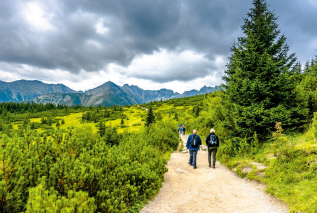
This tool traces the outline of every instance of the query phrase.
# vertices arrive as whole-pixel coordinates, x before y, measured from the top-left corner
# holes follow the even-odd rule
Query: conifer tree
[[[97,127],[98,127],[99,130],[98,131],[99,134],[102,138],[105,134],[106,128],[105,126],[105,123],[101,121],[100,121]]]
[[[60,124],[58,119],[56,123],[56,128],[58,128],[59,130]]]
[[[50,127],[52,124],[52,119],[49,117],[47,122]]]
[[[153,123],[155,123],[155,117],[151,106],[150,109],[149,108],[146,120],[146,124],[144,125],[148,126]]]
[[[233,136],[251,138],[255,131],[259,136],[269,133],[276,122],[280,121],[286,126],[298,126],[307,112],[300,103],[296,103],[295,84],[291,82],[291,77],[294,73],[293,67],[296,61],[295,53],[288,55],[289,48],[287,44],[285,35],[279,36],[280,32],[275,15],[269,10],[265,0],[253,0],[254,8],[251,8],[241,27],[246,36],[238,38],[238,43],[234,43],[231,49],[232,54],[229,58],[229,62],[223,78],[225,81],[225,105],[227,110],[226,119],[227,126],[233,131]]]
[[[163,118],[162,114],[159,112],[156,114],[156,119],[159,121],[161,121]]]
[[[31,129],[35,129],[35,125],[34,120],[31,125]]]
[[[313,113],[317,111],[317,55],[316,58],[311,61],[310,64],[308,61],[306,67],[303,74],[302,75],[303,77],[298,87],[297,86],[298,91],[309,110],[309,118],[313,117]]]
[[[314,114],[312,126],[313,136],[315,143],[317,140],[317,112],[314,113]]]
[[[176,113],[175,111],[174,118],[177,122],[179,120],[178,115],[177,111]]]
[[[200,110],[199,106],[197,106],[195,112],[195,116],[198,117],[200,112]]]

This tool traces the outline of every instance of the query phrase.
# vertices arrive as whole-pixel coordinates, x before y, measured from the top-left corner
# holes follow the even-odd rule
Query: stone
[[[204,151],[206,151],[207,150],[207,146],[201,145],[201,149]]]
[[[175,171],[179,173],[186,173],[184,174],[189,173],[188,171],[180,169],[181,168],[177,168]]]

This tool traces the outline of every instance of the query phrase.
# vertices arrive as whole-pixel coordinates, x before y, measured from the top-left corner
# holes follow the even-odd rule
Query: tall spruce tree
[[[303,100],[306,104],[306,105],[309,110],[309,114],[308,118],[309,118],[313,117],[313,113],[317,111],[317,56],[315,56],[315,60],[314,58],[310,63],[308,62],[307,61],[306,66],[303,74],[302,75],[302,79],[300,83],[297,88]]]
[[[270,132],[276,122],[282,122],[285,127],[298,125],[305,114],[308,110],[302,110],[302,106],[296,102],[295,84],[291,82],[291,78],[294,73],[294,67],[296,60],[295,53],[288,55],[289,47],[286,43],[286,39],[285,35],[279,35],[280,31],[276,22],[277,19],[271,10],[269,10],[265,0],[253,0],[254,8],[251,8],[241,27],[246,36],[239,37],[237,43],[234,43],[231,49],[232,54],[229,58],[229,62],[223,78],[225,82],[225,103],[227,111],[227,126],[233,130],[233,136],[251,138],[255,131],[260,135],[262,135]]]
[[[146,120],[145,126],[149,126],[151,124],[155,122],[155,117],[151,106],[149,110],[148,109],[148,114]]]

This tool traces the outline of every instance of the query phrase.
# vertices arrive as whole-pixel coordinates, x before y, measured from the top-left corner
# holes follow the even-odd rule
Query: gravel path
[[[197,157],[197,169],[195,170],[188,164],[189,154],[185,154],[177,152],[173,153],[167,166],[169,170],[165,176],[165,180],[159,194],[142,209],[141,213],[174,213],[179,212],[184,213],[201,212],[232,213],[280,213],[288,212],[287,207],[278,200],[264,192],[264,186],[238,177],[231,171],[224,167],[218,162],[216,164],[216,169],[208,168],[207,151],[199,151]],[[182,136],[185,143],[188,136]]]

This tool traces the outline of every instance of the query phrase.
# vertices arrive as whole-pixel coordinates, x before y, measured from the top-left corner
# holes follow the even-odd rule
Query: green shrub
[[[218,151],[217,155],[221,158],[224,158],[226,156],[231,157],[229,156],[234,156],[234,147],[232,142],[229,138],[229,140],[225,140],[221,145],[218,150]]]
[[[139,123],[136,123],[132,124],[132,126],[141,126],[143,124]]]
[[[46,182],[45,177],[43,177],[40,184],[34,188],[30,188],[29,192],[29,196],[26,207],[26,213],[41,212],[44,210],[54,213],[65,212],[74,213],[78,212],[79,213],[88,213],[96,211],[97,206],[94,204],[95,202],[94,198],[89,198],[88,193],[80,191],[76,192],[72,190],[68,191],[67,197],[60,197],[57,191],[52,189],[49,191],[45,189]]]
[[[10,137],[2,135],[0,154],[0,161],[3,166],[0,172],[0,212],[37,212],[41,209],[50,208],[50,205],[54,205],[66,211],[73,212],[127,212],[131,209],[135,209],[147,199],[152,198],[160,188],[164,179],[164,173],[168,170],[165,166],[171,148],[176,150],[178,143],[178,134],[171,127],[177,125],[171,121],[163,123],[158,123],[135,134],[128,133],[118,134],[115,127],[106,126],[105,135],[101,138],[99,134],[93,130],[91,126],[69,129],[67,134],[59,130],[53,130],[49,136],[45,134],[41,136],[34,132],[27,129],[23,137]],[[55,212],[54,208],[50,211]]]

